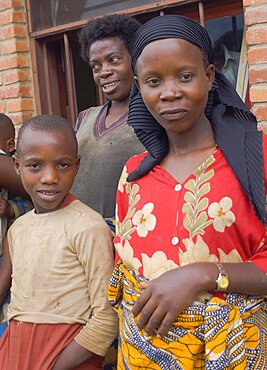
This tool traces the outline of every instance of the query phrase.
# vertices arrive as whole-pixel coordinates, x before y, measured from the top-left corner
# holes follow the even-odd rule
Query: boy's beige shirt
[[[8,232],[8,240],[13,269],[12,276],[11,301],[8,311],[8,320],[13,319],[26,322],[39,323],[65,323],[69,324],[80,323],[85,325],[74,339],[83,347],[99,355],[104,355],[115,337],[117,332],[117,317],[107,299],[107,285],[113,269],[113,256],[111,235],[108,227],[100,215],[76,199],[67,206],[56,211],[47,213],[37,214],[32,211],[17,219]]]

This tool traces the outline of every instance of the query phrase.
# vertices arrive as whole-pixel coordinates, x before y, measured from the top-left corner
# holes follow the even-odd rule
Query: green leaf
[[[132,224],[131,220],[127,220],[126,222],[121,224],[121,232],[122,236],[124,234],[130,230],[132,226]]]
[[[209,202],[208,198],[204,198],[197,204],[196,209],[196,213],[197,213],[204,210],[208,207]]]
[[[202,174],[198,179],[198,185],[200,185],[209,180],[214,176],[214,171],[213,169],[207,172]]]
[[[184,200],[188,203],[195,204],[196,200],[195,196],[194,194],[190,192],[186,192],[184,198]]]
[[[194,179],[190,179],[184,186],[185,188],[192,191],[193,192],[195,192],[196,186],[196,181]]]
[[[191,221],[189,216],[187,215],[185,215],[183,222],[184,227],[190,232],[191,232]]]
[[[200,198],[202,196],[208,193],[209,193],[211,186],[210,188],[210,183],[205,183],[205,184],[199,187],[198,188],[197,196]]]
[[[136,184],[134,184],[132,188],[132,191],[131,192],[134,197],[138,192],[139,190],[139,186]]]
[[[184,204],[182,208],[182,212],[190,217],[193,217],[193,213],[194,211],[192,206],[188,203],[184,203]]]
[[[194,225],[194,229],[200,227],[200,226],[204,226],[207,220],[207,216],[206,212],[202,211],[204,212],[201,212],[199,216],[198,216]]]

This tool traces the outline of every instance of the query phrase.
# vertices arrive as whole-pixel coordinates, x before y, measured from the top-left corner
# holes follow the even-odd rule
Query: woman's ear
[[[136,86],[138,89],[139,90],[140,90],[138,77],[135,75],[134,78],[134,82]]]
[[[212,89],[214,80],[215,78],[215,66],[212,64],[211,64],[207,67],[206,72],[207,81],[209,85],[209,92]]]
[[[15,169],[16,172],[19,177],[20,175],[20,166],[19,161],[17,155],[13,155],[12,157]]]

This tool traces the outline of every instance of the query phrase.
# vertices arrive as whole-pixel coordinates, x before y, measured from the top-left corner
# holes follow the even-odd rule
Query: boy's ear
[[[11,138],[7,140],[7,145],[8,151],[11,155],[15,150],[15,140],[12,138]]]
[[[139,90],[140,90],[138,77],[135,75],[134,78],[134,82],[136,86],[138,89]]]
[[[12,157],[15,169],[16,172],[19,177],[20,175],[20,166],[19,161],[17,155],[13,155]]]
[[[81,156],[79,155],[77,155],[76,160],[76,173],[75,176],[78,172],[80,167],[80,162]]]

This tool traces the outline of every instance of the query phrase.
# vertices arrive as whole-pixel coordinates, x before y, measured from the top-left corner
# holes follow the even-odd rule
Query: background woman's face
[[[144,101],[149,111],[166,130],[180,133],[189,129],[194,125],[205,118],[204,112],[208,97],[208,93],[212,86],[212,82],[214,77],[214,69],[213,64],[206,68],[204,65],[204,59],[201,50],[196,46],[182,39],[166,39],[154,41],[144,48],[137,61],[136,67],[137,75],[137,82]]]
[[[108,37],[93,43],[90,49],[89,56],[90,64],[92,69],[94,81],[101,88],[108,99],[116,101],[122,101],[128,98],[130,91],[133,78],[133,75],[131,67],[131,58],[127,48],[119,37]]]

